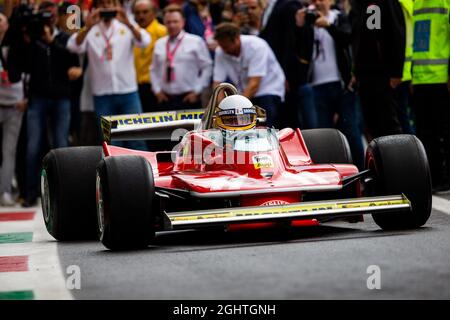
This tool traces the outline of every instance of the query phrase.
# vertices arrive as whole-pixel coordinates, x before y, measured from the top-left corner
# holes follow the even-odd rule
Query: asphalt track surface
[[[433,212],[426,226],[414,231],[386,232],[379,229],[370,216],[366,216],[365,222],[354,224],[336,222],[317,227],[297,228],[289,231],[271,230],[249,231],[236,233],[188,231],[158,234],[156,245],[140,251],[122,252],[112,252],[107,250],[98,242],[57,243],[57,251],[62,270],[71,265],[79,265],[81,272],[81,289],[71,291],[73,298],[78,299],[308,299],[450,299],[450,195],[446,194],[436,198],[444,200]],[[373,264],[380,268],[381,289],[367,289],[367,268]]]

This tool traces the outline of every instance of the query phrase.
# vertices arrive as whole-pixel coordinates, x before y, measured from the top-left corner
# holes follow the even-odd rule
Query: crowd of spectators
[[[414,0],[153,0],[29,1],[28,5],[21,1],[4,1],[3,12],[0,16],[0,123],[2,130],[0,204],[13,205],[19,200],[25,207],[35,205],[39,194],[39,167],[46,150],[71,145],[96,145],[101,143],[99,116],[108,115],[201,108],[209,98],[212,89],[221,82],[230,82],[255,104],[267,109],[267,126],[282,127],[317,128],[339,128],[348,139],[354,162],[361,170],[364,166],[364,145],[379,136],[404,133],[417,135],[424,143],[430,162],[434,191],[450,190],[450,106],[447,57],[446,80],[429,81],[432,71],[417,69],[422,78],[414,80],[412,51],[421,52],[420,41],[413,42],[413,35],[419,37],[422,29],[413,27]],[[146,150],[149,146],[142,141],[130,141],[122,144],[133,149]],[[378,8],[380,15],[370,10],[370,6]],[[448,1],[442,0],[442,6],[449,6]],[[435,97],[436,107],[431,103]]]

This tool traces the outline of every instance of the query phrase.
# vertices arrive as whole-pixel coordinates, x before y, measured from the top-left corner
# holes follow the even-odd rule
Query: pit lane
[[[369,215],[364,223],[352,224],[336,222],[317,227],[310,227],[287,230],[266,230],[231,233],[212,231],[190,231],[163,233],[158,236],[156,244],[143,251],[113,252],[106,250],[101,243],[93,242],[57,243],[58,258],[64,271],[69,265],[79,265],[81,272],[81,289],[70,291],[75,299],[326,299],[450,299],[450,205],[446,208],[444,203],[438,208],[442,211],[433,210],[431,217],[425,227],[414,231],[390,232],[380,230]],[[372,265],[379,266],[381,273],[381,289],[369,290],[367,286],[367,268]],[[439,199],[450,200],[449,195],[442,195]]]

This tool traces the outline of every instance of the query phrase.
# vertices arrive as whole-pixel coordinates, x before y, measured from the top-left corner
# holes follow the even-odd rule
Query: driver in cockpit
[[[235,94],[225,97],[216,108],[214,115],[213,130],[207,130],[200,132],[206,139],[212,141],[216,147],[226,150],[246,152],[266,152],[278,148],[278,139],[275,129],[264,127],[257,127],[257,108],[249,99],[244,96]]]
[[[226,145],[231,146],[235,145],[236,139],[245,139],[246,134],[242,132],[251,130],[256,128],[257,120],[257,113],[256,108],[253,104],[247,97],[240,95],[232,95],[224,98],[219,104],[215,116],[214,127],[221,130],[222,138]],[[216,141],[219,137],[209,137]]]
[[[215,126],[221,130],[230,131],[240,131],[252,129],[256,127],[257,119],[257,115],[256,108],[249,99],[241,95],[231,95],[223,99],[218,106],[218,110],[215,114]]]

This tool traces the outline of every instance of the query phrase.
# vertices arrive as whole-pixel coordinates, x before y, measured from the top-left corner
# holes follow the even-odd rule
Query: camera
[[[14,8],[14,9],[9,20],[10,27],[5,35],[4,44],[8,46],[19,45],[23,40],[25,35],[28,35],[31,41],[37,40],[41,37],[45,25],[50,25],[51,21],[54,17],[52,12],[45,10],[35,11],[34,8],[25,4],[22,4]]]
[[[248,14],[248,6],[245,4],[240,4],[238,7],[238,12],[239,12],[243,13]]]
[[[102,10],[99,12],[100,18],[105,19],[110,19],[115,18],[117,14],[117,10]]]
[[[28,33],[31,39],[32,40],[36,40],[41,38],[44,32],[44,26],[51,26],[51,21],[54,17],[53,13],[45,10],[42,10],[37,12],[33,12],[26,26],[27,33]]]
[[[238,5],[236,9],[237,13],[240,13],[248,17],[249,13],[247,4],[242,3]],[[246,22],[241,22],[240,31],[241,29],[241,34],[249,34],[250,32],[250,27],[248,21]]]
[[[316,9],[309,9],[306,11],[305,18],[305,24],[310,25],[314,25],[316,21],[320,16]]]

